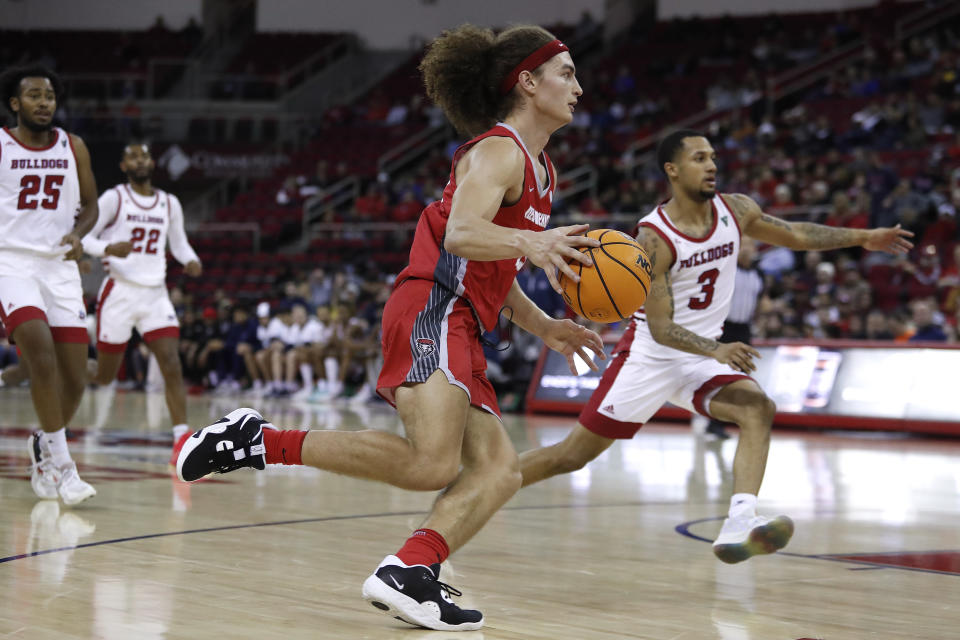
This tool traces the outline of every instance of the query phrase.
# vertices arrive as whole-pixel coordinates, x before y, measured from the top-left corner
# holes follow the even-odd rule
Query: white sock
[[[339,363],[337,359],[332,357],[326,357],[324,361],[325,376],[327,381],[332,384],[336,382],[339,377]]]
[[[728,514],[729,518],[741,518],[745,517],[750,518],[756,516],[757,496],[749,493],[738,493],[731,496],[730,508]]]
[[[54,463],[57,467],[61,467],[72,462],[72,460],[67,445],[65,427],[53,432],[43,432],[43,441],[50,453]]]
[[[178,424],[173,427],[173,439],[175,443],[185,434],[189,431],[189,426],[186,424]]]
[[[312,388],[314,383],[313,376],[313,371],[312,367],[308,364],[305,363],[300,365],[299,369],[300,373],[303,383],[303,388]]]

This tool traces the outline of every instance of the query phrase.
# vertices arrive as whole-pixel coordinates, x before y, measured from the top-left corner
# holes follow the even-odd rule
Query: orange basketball
[[[650,286],[652,267],[648,257],[640,245],[627,234],[611,229],[597,229],[588,231],[587,236],[599,240],[601,245],[595,248],[580,248],[592,256],[593,264],[590,268],[575,260],[569,263],[580,276],[580,283],[575,282],[561,273],[560,282],[566,303],[580,316],[595,322],[610,323],[628,318],[644,304]]]

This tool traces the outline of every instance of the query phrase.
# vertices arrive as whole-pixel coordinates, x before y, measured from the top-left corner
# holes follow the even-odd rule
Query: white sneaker
[[[743,561],[755,555],[772,553],[786,546],[794,531],[794,522],[788,516],[778,516],[772,519],[760,516],[737,518],[726,518],[719,534],[713,545],[714,554],[722,561],[731,564]]]
[[[96,491],[91,485],[80,478],[76,466],[75,462],[71,462],[59,468],[61,475],[57,490],[66,505],[74,505],[79,503],[96,495]]]
[[[308,401],[313,391],[312,387],[305,386],[295,392],[291,396],[291,400],[304,401]]]
[[[43,443],[39,431],[28,436],[28,449],[31,461],[31,485],[36,495],[43,499],[57,499],[58,495],[57,489],[60,478],[60,473],[50,457],[49,452],[43,452]]]
[[[367,402],[372,398],[373,394],[370,387],[367,383],[364,383],[358,390],[349,400],[349,404],[362,404]]]

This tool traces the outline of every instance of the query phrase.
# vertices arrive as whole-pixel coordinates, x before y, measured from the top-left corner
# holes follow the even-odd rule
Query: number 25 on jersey
[[[38,208],[38,203],[43,209],[56,210],[59,202],[60,190],[65,178],[63,175],[48,175],[43,178],[38,175],[26,175],[22,177],[20,184],[21,189],[18,201],[18,210],[34,210]],[[42,186],[43,196],[39,195]]]

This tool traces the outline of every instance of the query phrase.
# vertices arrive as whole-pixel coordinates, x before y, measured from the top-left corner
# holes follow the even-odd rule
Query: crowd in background
[[[714,57],[749,60],[750,71],[737,77],[722,75],[696,85],[697,67],[711,61],[684,58],[648,65],[646,72],[658,74],[664,81],[691,78],[691,88],[715,114],[703,127],[718,153],[720,191],[749,194],[771,215],[859,228],[900,224],[916,233],[916,250],[904,259],[849,250],[821,254],[761,246],[756,264],[766,281],[752,328],[757,339],[794,338],[960,342],[960,233],[956,220],[960,206],[960,36],[949,24],[895,48],[871,41],[862,59],[839,70],[799,95],[772,104],[762,78],[868,33],[870,27],[840,13],[826,31],[784,32],[774,17],[749,38],[726,37]],[[244,390],[322,400],[352,392],[369,398],[379,348],[379,317],[397,269],[384,270],[369,251],[358,250],[336,262],[286,268],[257,300],[216,291],[212,298],[193,296],[175,280],[172,296],[180,317],[183,372],[195,389]],[[571,125],[560,132],[547,151],[561,172],[589,165],[595,176],[594,189],[554,201],[552,225],[578,221],[630,231],[637,219],[670,194],[656,163],[635,155],[629,144],[658,134],[678,109],[675,98],[646,90],[629,66],[603,64],[580,79],[586,91]],[[451,154],[463,140],[451,140],[404,173],[366,177],[361,196],[345,208],[328,208],[325,222],[416,222],[423,205],[439,197],[449,175]],[[540,351],[539,342],[505,322],[486,337],[491,380],[502,394],[505,409],[518,407]],[[364,101],[331,109],[316,134],[360,120],[388,127],[413,121],[441,125],[443,114],[418,93],[394,102],[376,93]],[[274,198],[276,206],[297,208],[349,175],[346,163],[320,157],[310,173],[280,175]],[[571,314],[540,271],[528,266],[517,276],[528,295],[551,315]],[[142,349],[132,344],[124,375],[134,384],[144,384],[147,369]],[[684,21],[677,26],[688,39],[703,23]],[[17,357],[0,341],[0,367]],[[405,232],[389,239],[397,249],[412,236]],[[601,328],[611,338],[624,328],[622,323]]]

